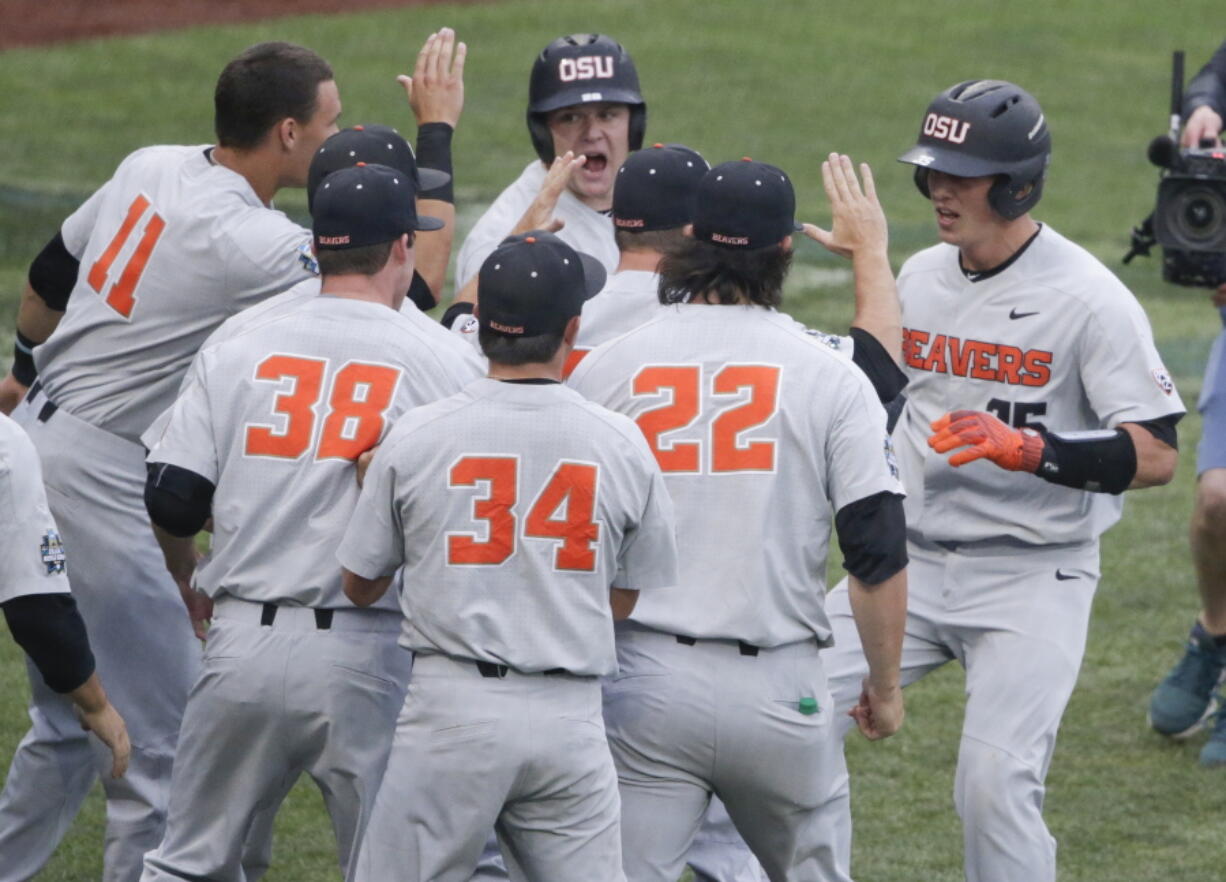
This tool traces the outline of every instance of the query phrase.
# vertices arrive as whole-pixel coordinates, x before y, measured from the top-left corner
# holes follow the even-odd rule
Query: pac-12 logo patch
[[[886,463],[892,477],[897,480],[900,476],[898,464],[891,437],[887,434],[885,437],[883,446]]]
[[[303,243],[298,250],[298,257],[299,261],[305,270],[317,276],[319,275],[319,266],[310,243]]]
[[[1168,396],[1173,394],[1175,390],[1174,384],[1168,372],[1163,368],[1156,368],[1152,370],[1152,375],[1159,388]]]
[[[55,529],[48,531],[43,537],[40,546],[40,556],[48,575],[62,574],[65,570],[66,555],[60,536]]]

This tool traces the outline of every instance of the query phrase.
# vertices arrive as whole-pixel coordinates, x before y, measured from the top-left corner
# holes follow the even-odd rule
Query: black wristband
[[[451,145],[454,129],[447,123],[438,122],[424,124],[418,128],[416,156],[418,166],[444,172],[450,176],[446,184],[431,190],[418,191],[417,198],[438,200],[454,204],[454,177],[452,167]]]
[[[24,335],[18,329],[14,346],[14,359],[11,371],[12,375],[18,382],[27,387],[31,386],[37,377],[37,368],[32,357],[32,350],[36,343]]]
[[[1044,440],[1044,449],[1036,474],[1051,483],[1092,492],[1119,494],[1128,488],[1136,474],[1137,466],[1136,449],[1131,437],[1123,428],[1114,430],[1062,433],[1040,432]]]
[[[457,319],[465,315],[471,315],[474,311],[474,305],[469,302],[464,301],[451,304],[445,311],[443,316],[440,320],[444,327],[451,328]]]

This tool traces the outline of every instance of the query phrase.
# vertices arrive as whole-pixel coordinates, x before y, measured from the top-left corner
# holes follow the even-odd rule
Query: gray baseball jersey
[[[739,640],[766,648],[814,638],[826,643],[831,632],[823,609],[825,560],[834,513],[851,502],[882,492],[902,493],[892,461],[883,411],[869,382],[857,368],[786,315],[759,307],[688,304],[664,308],[657,318],[591,352],[570,376],[570,385],[590,399],[635,419],[660,463],[679,513],[678,543],[684,554],[678,591],[642,597],[632,616],[635,622],[666,633]],[[797,523],[808,526],[797,536]]]
[[[206,146],[151,146],[127,156],[110,179],[64,222],[61,231],[67,250],[80,260],[80,272],[63,318],[52,337],[34,351],[39,374],[51,400],[87,422],[133,441],[172,400],[193,353],[222,320],[314,273],[308,231],[262,204],[245,177],[209,161]]]
[[[174,406],[166,431],[149,452],[149,462],[176,465],[199,474],[217,485],[213,502],[214,536],[212,552],[197,570],[196,585],[211,596],[230,594],[249,601],[299,604],[314,607],[347,607],[333,553],[358,494],[352,465],[359,454],[377,443],[397,417],[407,409],[450,395],[479,375],[473,360],[455,352],[464,345],[439,328],[436,335],[424,325],[378,304],[317,295],[264,312],[263,320],[238,319],[244,327],[199,352],[188,384]],[[387,598],[383,605],[394,609],[394,598]]]
[[[459,251],[456,267],[456,285],[457,291],[476,276],[483,261],[510,232],[539,193],[547,171],[543,163],[534,159],[524,170],[516,181],[506,188],[490,206],[470,231]],[[591,209],[567,189],[559,197],[554,215],[566,223],[557,236],[578,251],[589,254],[602,262],[610,274],[616,268],[619,257],[613,234],[612,221],[610,215]]]
[[[987,410],[1013,426],[1038,425],[1060,432],[1111,429],[1126,421],[1142,421],[1185,412],[1180,398],[1156,350],[1145,312],[1124,285],[1092,255],[1046,226],[1006,272],[974,282],[962,274],[956,247],[939,243],[906,261],[897,280],[903,313],[907,404],[893,436],[907,490],[907,520],[910,531],[932,541],[972,541],[1008,537],[1034,544],[1087,541],[1097,537],[1121,516],[1122,497],[1066,488],[980,460],[956,469],[927,445],[931,422],[953,409]]]
[[[676,582],[676,564],[671,502],[658,469],[639,431],[628,419],[596,406],[562,385],[517,384],[482,378],[450,398],[405,414],[375,456],[360,500],[337,556],[349,571],[374,579],[405,565],[401,603],[406,618],[402,645],[411,650],[503,664],[525,673],[561,668],[578,675],[607,675],[616,669],[608,594],[610,585],[643,591],[643,599]]]
[[[69,592],[65,551],[55,522],[49,510],[38,456],[30,440],[22,428],[6,415],[0,414],[0,560],[5,561],[0,571],[0,604],[25,595]]]

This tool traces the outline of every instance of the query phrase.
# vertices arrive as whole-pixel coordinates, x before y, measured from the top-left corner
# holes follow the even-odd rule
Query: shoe
[[[1209,739],[1202,748],[1200,755],[1200,765],[1208,767],[1226,766],[1226,711],[1219,711],[1216,715],[1213,730]]]
[[[1215,691],[1226,668],[1226,647],[1218,646],[1216,640],[1197,622],[1191,632],[1184,656],[1152,693],[1148,716],[1149,725],[1159,733],[1175,738],[1185,738],[1199,731],[1218,707]],[[1218,727],[1223,738],[1222,749],[1226,754],[1226,724],[1219,719]]]

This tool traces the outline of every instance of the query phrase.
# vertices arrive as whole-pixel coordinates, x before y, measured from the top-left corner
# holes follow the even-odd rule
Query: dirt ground
[[[0,0],[0,50],[103,36],[156,31],[197,25],[247,21],[313,13],[350,12],[367,9],[428,5],[434,0]]]

